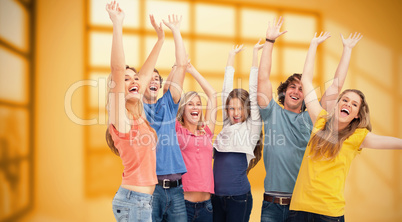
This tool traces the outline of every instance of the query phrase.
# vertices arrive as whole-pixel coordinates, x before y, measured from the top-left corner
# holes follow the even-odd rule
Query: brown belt
[[[289,205],[291,201],[291,198],[289,197],[276,197],[266,194],[264,194],[264,200],[268,202],[271,202],[282,205]]]

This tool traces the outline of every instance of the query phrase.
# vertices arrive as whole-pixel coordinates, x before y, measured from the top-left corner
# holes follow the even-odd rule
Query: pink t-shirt
[[[183,188],[184,192],[188,191],[205,192],[214,193],[214,181],[212,167],[212,161],[213,149],[212,142],[213,134],[207,126],[204,126],[205,134],[196,136],[185,128],[176,120],[176,129],[178,141],[187,170],[187,172],[182,176]]]
[[[138,125],[135,122],[129,133],[121,133],[111,124],[109,127],[109,131],[112,137],[115,146],[118,150],[124,167],[122,178],[122,184],[125,185],[144,186],[148,186],[157,184],[156,167],[156,139],[154,134],[145,123]]]

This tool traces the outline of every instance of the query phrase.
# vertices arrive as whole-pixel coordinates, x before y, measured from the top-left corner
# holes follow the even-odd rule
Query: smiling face
[[[194,95],[185,105],[184,108],[184,112],[183,119],[185,124],[197,125],[202,115],[202,104],[199,96],[198,95]]]
[[[343,125],[347,125],[353,120],[359,118],[359,112],[361,104],[362,101],[360,96],[357,93],[353,92],[346,92],[340,99],[338,102],[337,107],[335,111],[335,117],[338,121],[338,123]]]
[[[145,91],[144,95],[147,100],[153,101],[157,99],[159,90],[161,85],[160,78],[159,74],[155,72],[153,72],[153,76],[151,80],[151,81],[148,86],[145,90]]]
[[[133,97],[139,98],[139,96],[140,84],[138,75],[132,70],[130,69],[126,69],[125,74],[125,96],[127,100],[129,98],[127,97],[135,96]]]
[[[285,93],[284,102],[284,109],[297,113],[299,113],[304,99],[304,95],[302,90],[302,86],[300,81],[292,81],[288,86]]]
[[[245,121],[246,119],[246,110],[244,109],[244,105],[240,99],[236,98],[232,98],[229,102],[228,104],[227,111],[228,116],[231,123],[232,124],[240,123]]]

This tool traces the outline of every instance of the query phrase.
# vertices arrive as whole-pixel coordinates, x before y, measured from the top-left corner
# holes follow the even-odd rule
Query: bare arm
[[[159,27],[156,23],[153,15],[150,15],[150,19],[151,23],[155,30],[158,36],[158,39],[151,52],[138,74],[140,78],[141,84],[143,86],[148,86],[152,78],[152,74],[154,70],[157,60],[163,44],[165,35],[164,34],[162,23],[159,24]],[[144,94],[146,87],[141,87],[140,90],[140,94]]]
[[[345,81],[351,57],[352,49],[363,36],[359,33],[356,32],[353,37],[351,33],[348,39],[344,39],[342,33],[341,36],[343,44],[343,51],[342,56],[334,76],[333,81],[331,85],[325,92],[321,100],[322,107],[328,111],[332,109],[335,105],[337,101],[336,99],[341,91]]]
[[[169,20],[167,23],[164,19],[163,22],[172,32],[174,39],[175,46],[176,68],[170,75],[172,75],[171,79],[171,83],[169,88],[171,92],[174,103],[178,103],[180,101],[183,85],[185,74],[187,64],[186,53],[183,40],[180,31],[180,24],[182,20],[182,17],[178,18],[180,17],[173,15],[169,16]]]
[[[130,130],[128,122],[126,117],[125,96],[125,57],[123,48],[122,31],[123,22],[125,15],[123,11],[119,6],[119,4],[114,1],[106,5],[106,9],[113,24],[113,36],[111,54],[111,78],[112,84],[111,89],[109,95],[109,117],[110,123],[114,125],[119,132],[125,133]]]
[[[263,50],[262,52],[258,74],[257,98],[258,104],[260,107],[265,108],[269,103],[272,98],[272,85],[270,79],[272,60],[273,42],[266,41],[263,46]],[[268,28],[266,34],[266,38],[270,40],[274,41],[280,36],[288,31],[279,32],[279,31],[284,20],[280,17],[278,21],[274,20],[271,27],[270,21],[268,24]]]
[[[307,107],[308,112],[312,122],[315,123],[316,120],[322,108],[319,102],[318,103],[317,95],[312,84],[313,80],[314,64],[316,53],[318,45],[330,37],[329,32],[324,32],[326,33],[321,32],[320,36],[316,38],[317,32],[311,42],[306,58],[305,62],[301,81],[302,81],[303,92],[304,96],[304,101]]]
[[[214,132],[215,125],[217,113],[216,106],[217,108],[217,99],[216,92],[213,88],[203,76],[193,67],[191,63],[188,63],[187,70],[187,72],[191,74],[196,80],[200,85],[205,93],[208,97],[207,107],[206,108],[205,115],[205,119],[206,123],[211,131],[212,132]]]
[[[172,77],[173,79],[173,74],[176,70],[176,65],[175,63],[172,67],[171,71],[168,76],[166,80],[165,81],[164,87],[163,90],[163,94],[167,92],[169,89],[171,85]]]
[[[402,139],[397,138],[393,137],[377,135],[373,133],[369,132],[366,136],[362,143],[361,148],[383,149],[402,149]]]
[[[253,51],[252,66],[253,67],[258,67],[258,51],[263,48],[264,44],[259,44],[261,40],[260,38],[259,40],[256,44],[255,46],[254,44]]]

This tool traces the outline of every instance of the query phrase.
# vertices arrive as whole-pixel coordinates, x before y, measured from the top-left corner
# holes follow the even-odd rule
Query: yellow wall
[[[86,197],[84,172],[85,165],[84,128],[69,119],[65,110],[65,96],[70,86],[83,79],[84,73],[84,52],[86,47],[84,39],[84,3],[80,0],[61,0],[57,1],[39,0],[37,4],[36,68],[35,117],[35,134],[34,209],[23,221],[114,221],[111,209],[111,200],[114,194],[93,198]],[[256,1],[249,1],[250,4],[263,4],[298,10],[306,9],[315,11],[321,15],[323,29],[331,32],[333,36],[322,45],[324,82],[330,80],[339,60],[342,48],[339,37],[340,32],[345,35],[355,31],[363,33],[364,37],[354,50],[345,88],[357,88],[365,92],[370,105],[375,133],[402,137],[402,86],[402,50],[400,22],[402,22],[401,5],[397,0],[393,1],[361,0],[357,1],[335,0],[305,0],[301,1],[287,0],[278,1],[270,0]],[[346,186],[346,217],[348,221],[402,221],[402,178],[402,151],[387,151],[365,150],[353,163]],[[259,221],[265,172],[261,161],[250,174],[254,203],[251,221]],[[84,116],[83,99],[83,90],[79,89],[72,96],[72,105],[74,113],[78,116]],[[104,136],[100,133],[99,140],[104,140]],[[292,61],[285,61],[290,65]]]

